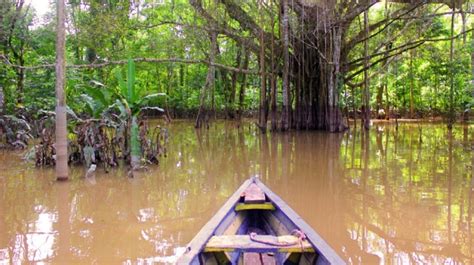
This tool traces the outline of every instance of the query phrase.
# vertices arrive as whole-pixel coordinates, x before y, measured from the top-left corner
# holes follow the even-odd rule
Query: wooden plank
[[[249,204],[243,203],[238,203],[235,208],[235,211],[255,210],[267,210],[274,211],[275,209],[274,205],[272,203],[266,202],[268,203],[256,203],[258,204],[253,203]]]
[[[319,255],[317,262],[332,264],[347,264],[338,254],[335,250],[330,247],[328,243],[307,224],[301,217],[282,200],[279,196],[274,193],[267,187],[258,179],[254,179],[254,181],[257,185],[266,195],[269,200],[274,203],[274,204],[277,209],[274,213],[280,212],[288,217],[294,225],[296,227],[304,233],[310,243],[318,253]]]
[[[224,235],[222,236],[213,236],[208,242],[204,250],[206,252],[231,252],[235,251],[246,252],[255,252],[259,253],[274,252],[288,253],[301,252],[314,252],[312,245],[306,240],[300,242],[296,236],[288,235],[282,236],[258,235],[255,236],[256,241],[252,240],[249,235]],[[270,242],[276,244],[285,244],[285,246],[280,246],[258,242],[257,241],[261,241]]]
[[[275,259],[274,256],[270,255],[267,253],[243,253],[243,264],[271,265],[275,265],[277,264]]]
[[[271,213],[270,211],[266,211],[262,213],[261,213],[263,224],[264,229],[266,232],[266,234],[275,236],[282,235],[286,235],[290,234],[290,232],[280,233],[277,234],[275,229],[272,226],[267,220],[265,217],[267,214],[271,215]],[[275,253],[275,259],[278,265],[279,264],[283,264],[289,254],[292,254],[290,253]]]
[[[293,227],[289,227],[284,223],[281,222],[285,220],[278,219],[275,215],[278,212],[264,212],[263,215],[265,223],[269,225],[272,230],[273,231],[278,235],[283,235],[290,234],[292,230],[296,228],[297,227],[291,226]]]
[[[265,201],[265,194],[255,183],[251,183],[245,191],[244,194],[244,203],[264,203]]]
[[[237,213],[235,217],[233,218],[232,222],[222,233],[222,234],[227,235],[233,235],[238,234],[239,231],[242,226],[246,220],[247,218],[247,212],[240,212],[242,213]]]
[[[201,229],[198,233],[191,241],[188,245],[184,254],[178,259],[177,264],[199,264],[198,254],[202,251],[206,243],[216,231],[217,229],[221,229],[223,232],[231,222],[235,215],[234,207],[240,199],[241,195],[250,184],[253,183],[254,179],[249,179],[244,182],[237,190],[224,204],[205,226]]]
[[[243,211],[238,213],[237,214],[233,221],[226,229],[222,234],[225,235],[233,235],[245,233],[247,229],[248,223],[248,212]],[[240,252],[227,252],[229,253],[225,253],[228,257],[232,264],[236,264],[238,261],[240,256]]]

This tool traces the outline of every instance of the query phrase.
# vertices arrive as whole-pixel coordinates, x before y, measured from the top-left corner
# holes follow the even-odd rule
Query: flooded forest
[[[467,0],[327,0],[0,0],[0,264],[189,264],[182,260],[208,229],[209,233],[198,250],[199,259],[191,264],[474,264],[474,112],[474,2]],[[234,241],[211,249],[213,239]],[[254,186],[238,193],[249,180]],[[281,238],[296,239],[291,244]],[[209,230],[219,216],[218,225]],[[223,214],[227,204],[233,207]]]

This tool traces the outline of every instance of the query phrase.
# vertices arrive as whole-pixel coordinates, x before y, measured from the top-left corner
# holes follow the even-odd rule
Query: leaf
[[[127,112],[126,107],[121,100],[117,99],[115,103],[109,107],[109,109],[117,107],[120,113],[120,117],[123,119],[125,119],[127,116]]]
[[[57,114],[53,111],[41,110],[38,111],[40,112],[38,113],[43,114],[47,116],[54,116]]]
[[[164,93],[153,93],[155,94],[151,94],[144,97],[136,104],[139,105],[145,105],[150,101],[157,98],[164,96],[166,96],[166,94]]]
[[[127,82],[127,87],[128,89],[127,100],[130,104],[131,103],[135,102],[136,98],[134,84],[135,86],[135,64],[133,60],[128,58]]]
[[[15,123],[21,125],[29,131],[31,130],[31,128],[28,122],[25,120],[12,115],[5,115],[3,116],[11,120]]]
[[[117,95],[121,97],[127,97],[128,91],[127,85],[124,81],[123,79],[122,72],[119,70],[115,72],[115,75],[118,81],[119,85],[119,93]]]
[[[111,102],[107,102],[107,101],[105,98],[105,96],[102,89],[100,89],[90,87],[85,88],[85,89],[88,95],[89,95],[93,98],[92,99],[100,102],[104,105],[110,105]]]
[[[139,161],[141,154],[139,138],[139,128],[137,118],[136,116],[133,116],[132,119],[130,131],[130,139],[132,167],[133,165],[134,167],[133,163],[138,160]]]
[[[68,106],[66,108],[66,113],[73,117],[76,121],[77,120],[81,121],[83,119],[80,119],[72,109]]]
[[[90,82],[94,85],[96,86],[105,87],[105,85],[95,80],[91,80]]]
[[[94,104],[94,100],[89,95],[85,94],[81,94],[80,96],[83,101],[85,102],[85,106],[86,110],[90,116],[95,116],[96,109],[96,105]]]
[[[147,107],[143,107],[139,110],[141,111],[142,110],[155,110],[161,112],[165,112],[165,110],[159,107],[155,107],[145,106]]]

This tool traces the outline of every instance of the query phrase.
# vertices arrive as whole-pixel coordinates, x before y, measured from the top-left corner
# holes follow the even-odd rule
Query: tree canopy
[[[79,114],[86,115],[87,103],[77,95],[85,94],[98,83],[111,88],[120,86],[116,73],[131,58],[137,64],[136,84],[139,96],[165,92],[166,97],[153,99],[167,109],[172,117],[197,117],[197,127],[214,115],[236,118],[255,112],[259,114],[259,126],[264,132],[270,119],[272,129],[320,129],[339,132],[347,126],[344,117],[369,119],[376,117],[417,117],[446,115],[451,112],[461,114],[472,108],[474,67],[473,6],[469,1],[456,0],[416,1],[345,1],[287,0],[274,1],[206,0],[150,0],[140,1],[118,0],[68,0],[66,54],[68,64],[67,83],[68,106]],[[10,114],[25,112],[34,117],[41,110],[52,110],[54,105],[55,13],[51,12],[40,18],[35,15],[35,10],[23,0],[7,0],[0,3],[0,55],[1,59],[0,86],[1,111]]]

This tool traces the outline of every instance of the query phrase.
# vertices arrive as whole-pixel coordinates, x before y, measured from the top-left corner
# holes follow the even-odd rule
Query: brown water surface
[[[41,263],[128,264],[173,263],[186,244],[242,182],[249,177],[257,175],[285,200],[334,248],[351,264],[415,264],[419,263],[440,264],[473,264],[473,235],[472,225],[474,186],[474,127],[456,126],[450,134],[445,125],[425,124],[401,124],[397,131],[393,125],[374,125],[368,134],[357,129],[341,134],[328,134],[320,132],[296,132],[261,136],[252,125],[246,124],[237,128],[236,123],[219,122],[212,125],[209,130],[196,131],[190,122],[177,121],[170,126],[170,140],[168,156],[162,159],[160,166],[139,174],[135,179],[127,179],[125,170],[117,169],[107,174],[99,167],[94,179],[84,179],[84,170],[80,167],[71,168],[72,180],[63,184],[55,182],[53,169],[39,169],[21,159],[22,153],[0,150],[0,264]]]

